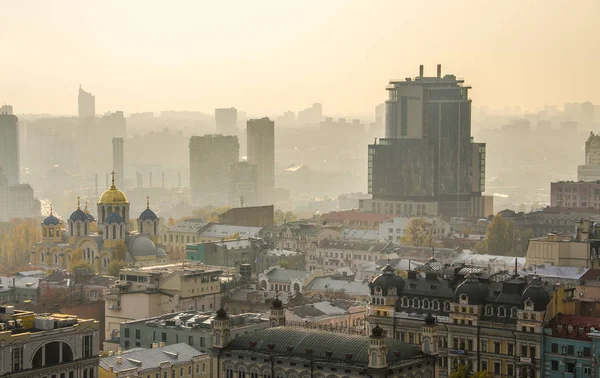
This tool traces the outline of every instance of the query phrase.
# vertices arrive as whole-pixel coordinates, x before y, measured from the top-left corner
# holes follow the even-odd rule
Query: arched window
[[[58,265],[58,256],[59,258],[58,254],[54,254],[54,264],[57,265]]]
[[[374,350],[371,355],[372,365],[376,366],[377,364],[377,354]]]
[[[427,337],[424,341],[423,345],[424,347],[424,351],[427,355],[428,354],[430,353],[430,342],[428,338]]]
[[[123,234],[124,226],[122,225],[120,225],[120,239],[123,239]]]
[[[489,316],[493,315],[493,309],[491,305],[487,305],[485,308],[485,315]]]
[[[81,225],[78,221],[77,226],[77,236],[81,236]]]
[[[413,298],[412,303],[412,307],[417,308],[419,308],[419,302],[418,298]]]
[[[450,311],[450,303],[449,301],[445,301],[444,304],[444,311]]]
[[[72,235],[73,237],[74,233],[73,227],[74,229],[73,224],[71,221],[71,225],[69,231],[71,237]]]
[[[87,221],[84,225],[84,231],[87,236],[88,233],[88,225]]]
[[[218,331],[215,335],[215,341],[216,345],[220,345],[221,339],[220,331],[219,333]]]
[[[46,237],[47,235],[47,229],[45,228],[43,228],[43,236]]]
[[[516,307],[512,307],[511,310],[511,316],[512,318],[516,318],[517,316],[517,309]]]
[[[54,229],[55,228],[51,227],[49,229],[49,236],[52,237],[54,236]]]
[[[506,309],[504,307],[500,306],[498,309],[498,316],[501,317],[505,317],[506,315]]]
[[[112,233],[113,239],[116,239],[117,235],[117,230],[116,225],[113,225],[112,228]]]
[[[422,308],[425,309],[429,309],[430,305],[429,301],[428,299],[424,299],[422,302]]]
[[[432,309],[435,310],[439,310],[439,301],[435,299],[432,302]]]
[[[158,234],[157,230],[157,226],[158,222],[156,221],[154,221],[154,231],[153,235],[157,235]]]
[[[402,306],[404,307],[408,307],[408,298],[404,297],[402,297]]]

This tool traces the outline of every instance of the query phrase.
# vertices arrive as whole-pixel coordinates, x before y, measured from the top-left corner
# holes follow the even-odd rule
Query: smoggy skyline
[[[76,114],[78,84],[96,96],[97,113],[118,109],[128,112],[171,110],[200,110],[209,112],[218,107],[234,106],[254,114],[278,114],[288,109],[297,110],[322,101],[327,114],[347,114],[370,113],[375,105],[385,100],[388,80],[418,75],[418,64],[425,64],[425,75],[435,76],[435,64],[442,64],[443,74],[454,73],[473,86],[471,97],[476,105],[497,108],[508,106],[534,110],[546,104],[561,105],[566,102],[590,101],[600,104],[598,62],[600,58],[599,27],[596,21],[600,8],[597,1],[539,1],[517,2],[472,1],[436,2],[330,0],[293,2],[202,1],[170,2],[134,1],[73,2],[69,1],[0,1],[6,11],[0,14],[0,41],[3,51],[0,85],[0,103],[13,104],[16,113]]]

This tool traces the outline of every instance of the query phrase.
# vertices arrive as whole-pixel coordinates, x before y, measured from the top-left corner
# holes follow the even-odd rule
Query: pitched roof
[[[282,327],[261,329],[245,335],[240,335],[227,346],[224,350],[235,350],[246,351],[251,350],[262,353],[273,353],[277,355],[287,355],[294,357],[317,359],[325,359],[339,363],[368,364],[368,351],[370,338],[366,336],[332,332],[313,329]],[[388,349],[387,359],[389,362],[422,357],[427,357],[419,348],[395,339],[385,338]],[[346,356],[352,356],[349,361]],[[255,345],[251,346],[252,341]],[[399,352],[399,356],[395,353]]]
[[[295,278],[303,278],[307,276],[308,272],[301,270],[285,269],[276,267],[269,270],[266,274],[269,278],[269,280],[276,282],[289,282]]]
[[[184,343],[180,343],[163,347],[148,349],[136,348],[123,352],[119,355],[115,355],[108,357],[101,358],[99,364],[101,368],[108,370],[112,367],[114,372],[118,372],[130,369],[136,368],[140,371],[144,371],[148,369],[155,369],[159,367],[162,362],[169,362],[176,364],[190,361],[193,357],[207,354],[198,351],[194,348]],[[121,358],[121,363],[117,363],[117,358]]]

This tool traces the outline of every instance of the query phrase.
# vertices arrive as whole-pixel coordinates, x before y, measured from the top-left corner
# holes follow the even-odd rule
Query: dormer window
[[[382,291],[380,286],[376,286],[374,290],[376,295],[381,295],[381,291]]]
[[[461,294],[459,298],[461,304],[467,304],[468,302],[468,296],[465,294]]]
[[[516,307],[512,307],[511,310],[511,317],[513,318],[517,318],[517,309]]]
[[[418,298],[413,298],[412,303],[412,307],[417,308],[419,308],[419,302]]]
[[[425,309],[429,309],[430,305],[429,301],[428,299],[424,299],[422,302],[422,308]]]
[[[498,316],[501,317],[506,317],[506,309],[503,307],[501,305],[498,309]]]
[[[434,299],[432,302],[432,309],[435,310],[439,310],[439,301]]]
[[[403,297],[402,300],[402,305],[403,307],[407,307],[409,306],[408,299],[409,298]]]
[[[445,301],[444,304],[444,311],[449,312],[450,310],[450,303],[449,301]]]
[[[534,304],[531,299],[528,299],[524,302],[525,310],[529,311],[533,311]]]
[[[396,296],[397,294],[397,292],[396,287],[390,287],[389,289],[388,287],[387,294],[389,296]]]
[[[493,315],[493,310],[492,306],[488,305],[485,308],[485,315],[489,316]]]
[[[571,324],[569,324],[567,328],[567,333],[569,333],[569,334],[573,332],[573,325]]]

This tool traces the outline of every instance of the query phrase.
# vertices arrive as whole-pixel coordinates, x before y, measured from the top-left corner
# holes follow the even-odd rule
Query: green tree
[[[432,242],[432,235],[431,224],[426,219],[422,218],[412,218],[409,222],[404,234],[401,238],[401,243],[406,245],[427,247],[431,246]]]
[[[450,374],[450,378],[491,378],[494,376],[485,371],[480,371],[472,373],[471,372],[469,367],[465,365],[460,365],[458,369],[459,370],[454,371]]]
[[[127,266],[126,262],[121,260],[114,260],[109,263],[109,264],[107,268],[107,274],[114,277],[119,277],[119,271]]]
[[[494,216],[487,228],[485,241],[474,248],[480,253],[487,253],[495,255],[514,256],[525,256],[528,241],[534,236],[532,230],[520,231],[513,221],[507,221],[499,214]]]
[[[87,269],[94,274],[96,271],[95,267],[91,264],[83,260],[83,255],[81,249],[76,249],[72,252],[69,264],[69,271],[74,272],[78,269]]]
[[[278,225],[297,220],[297,215],[296,215],[290,211],[285,212],[279,209],[276,209],[274,213],[274,223]]]

